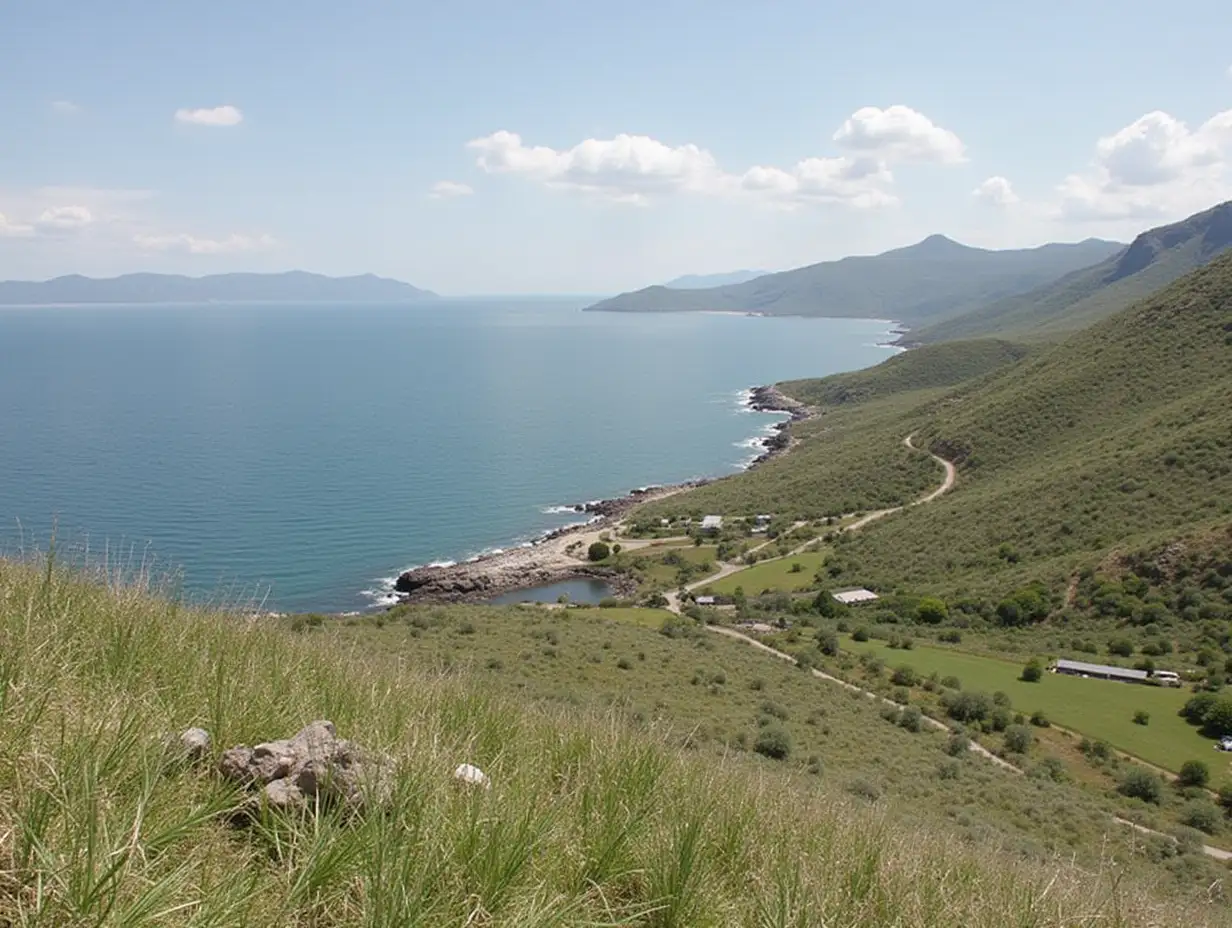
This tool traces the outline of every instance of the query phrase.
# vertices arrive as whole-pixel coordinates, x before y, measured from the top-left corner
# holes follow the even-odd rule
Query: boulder
[[[352,808],[387,801],[391,788],[389,780],[392,764],[389,758],[369,755],[351,742],[339,738],[332,721],[313,721],[290,738],[263,743],[250,747],[242,745],[225,751],[219,763],[220,773],[228,780],[248,787],[260,787],[269,806],[280,808],[303,808],[318,802],[325,804],[339,803]]]

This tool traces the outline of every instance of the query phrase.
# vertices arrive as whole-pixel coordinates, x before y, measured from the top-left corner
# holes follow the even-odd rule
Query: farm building
[[[708,515],[703,517],[700,528],[704,531],[718,531],[722,528],[723,522],[723,517],[719,515]]]
[[[1057,661],[1053,669],[1058,673],[1124,682],[1143,683],[1147,681],[1148,675],[1147,671],[1062,659]]]
[[[869,590],[861,588],[842,591],[838,591],[831,594],[833,598],[840,603],[848,605],[857,604],[874,601],[878,599],[878,595]]]
[[[716,603],[716,597],[710,595],[696,596],[695,603],[699,606],[714,606]]]

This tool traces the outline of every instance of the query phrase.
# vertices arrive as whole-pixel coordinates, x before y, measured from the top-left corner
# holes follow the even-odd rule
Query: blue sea
[[[888,357],[888,322],[703,314],[637,315],[580,312],[589,299],[525,299],[439,301],[406,306],[229,304],[0,308],[0,549],[10,554],[46,546],[54,527],[58,547],[76,556],[153,563],[195,598],[263,604],[267,609],[353,611],[381,602],[397,572],[414,565],[461,559],[519,544],[580,518],[558,506],[623,494],[635,487],[734,473],[756,454],[755,441],[778,418],[743,408],[744,391],[753,385],[865,367]]]

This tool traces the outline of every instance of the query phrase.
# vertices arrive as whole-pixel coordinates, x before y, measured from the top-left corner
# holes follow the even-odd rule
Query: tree
[[[1150,713],[1144,710],[1138,710],[1134,713],[1133,720],[1134,723],[1142,726],[1148,725],[1150,720]]]
[[[1005,732],[1004,739],[1006,750],[1013,753],[1024,754],[1030,749],[1034,736],[1028,726],[1015,724],[1008,727]]]
[[[1232,697],[1226,696],[1218,696],[1213,702],[1204,715],[1202,723],[1204,732],[1210,736],[1217,738],[1232,735]]]
[[[1134,650],[1132,642],[1125,638],[1115,638],[1108,642],[1108,650],[1109,654],[1125,657],[1131,656]]]
[[[1199,760],[1188,760],[1181,766],[1177,782],[1181,787],[1194,787],[1203,788],[1207,786],[1210,777],[1209,768],[1205,763]]]
[[[608,545],[601,541],[596,541],[591,544],[588,549],[588,559],[593,562],[601,561],[607,559],[610,555],[611,551]]]
[[[823,654],[833,657],[839,655],[840,645],[838,635],[830,631],[819,630],[817,634],[817,640],[819,648]]]
[[[892,674],[891,681],[895,685],[907,687],[915,686],[918,681],[918,674],[912,666],[904,664],[896,668]]]
[[[1222,817],[1220,809],[1212,801],[1199,799],[1189,802],[1181,812],[1180,821],[1187,826],[1195,828],[1208,834],[1213,834],[1219,830]]]
[[[916,619],[924,624],[937,625],[943,623],[948,617],[948,608],[945,602],[938,598],[930,597],[924,597],[916,606]]]
[[[1140,767],[1131,766],[1118,785],[1118,791],[1127,797],[1140,799],[1146,802],[1158,804],[1163,796],[1163,785],[1161,779],[1156,775]]]
[[[1024,667],[1021,674],[1020,679],[1025,682],[1039,682],[1043,674],[1043,667],[1038,658],[1032,658]]]

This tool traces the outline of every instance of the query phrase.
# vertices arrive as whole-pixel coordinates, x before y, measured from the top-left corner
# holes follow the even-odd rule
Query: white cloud
[[[178,252],[196,255],[206,255],[227,254],[260,250],[274,246],[278,243],[272,236],[265,234],[254,236],[233,234],[223,239],[200,238],[186,233],[160,235],[137,234],[133,240],[139,247],[147,251]]]
[[[851,153],[837,157],[809,157],[790,167],[754,166],[736,174],[722,170],[713,154],[696,144],[671,145],[646,136],[621,134],[609,139],[587,139],[567,149],[525,145],[518,134],[503,130],[467,143],[467,147],[478,153],[478,165],[489,173],[523,175],[549,187],[577,190],[611,201],[644,204],[654,198],[678,193],[752,198],[787,208],[808,203],[842,203],[859,208],[893,205],[899,201],[890,189],[895,181],[888,165],[895,161],[924,161],[954,163],[963,161],[963,145],[956,135],[933,124],[927,117],[902,105],[884,110],[869,106],[857,111],[834,133],[834,140]]]
[[[845,121],[834,134],[833,140],[842,147],[881,158],[888,161],[932,161],[951,164],[965,162],[964,145],[957,135],[933,123],[928,117],[904,105],[893,105],[885,109],[871,106],[861,108]]]
[[[70,232],[79,230],[91,224],[95,220],[90,210],[84,206],[76,205],[50,207],[42,211],[35,224],[35,228],[41,232]]]
[[[435,199],[448,199],[472,195],[474,191],[469,185],[448,180],[441,180],[432,185],[428,196]]]
[[[625,202],[646,202],[648,195],[682,191],[703,192],[722,182],[722,176],[711,154],[691,144],[672,147],[649,137],[621,134],[610,140],[587,139],[569,149],[560,151],[541,146],[526,147],[518,134],[502,130],[484,138],[472,140],[466,146],[478,152],[478,165],[490,173],[511,173],[528,175],[551,187],[570,188]]]
[[[188,124],[217,127],[226,127],[236,125],[243,121],[243,114],[237,107],[230,105],[223,105],[211,108],[188,109],[184,108],[176,110],[174,117],[177,122]]]
[[[1232,110],[1217,113],[1194,130],[1168,113],[1153,110],[1111,135],[1098,139],[1093,165],[1086,173],[1069,175],[1059,186],[1062,217],[1083,220],[1137,219],[1152,220],[1193,211],[1229,195],[1226,170],[1232,158]]]
[[[32,235],[34,231],[32,226],[11,221],[2,213],[0,213],[0,238],[10,238],[27,237]]]
[[[998,175],[989,177],[971,192],[977,199],[1001,208],[1007,208],[1020,202],[1020,198],[1013,189],[1011,183],[1007,178]]]
[[[63,100],[55,100],[50,104],[53,111],[63,115],[73,115],[80,112],[81,107],[71,101]]]

